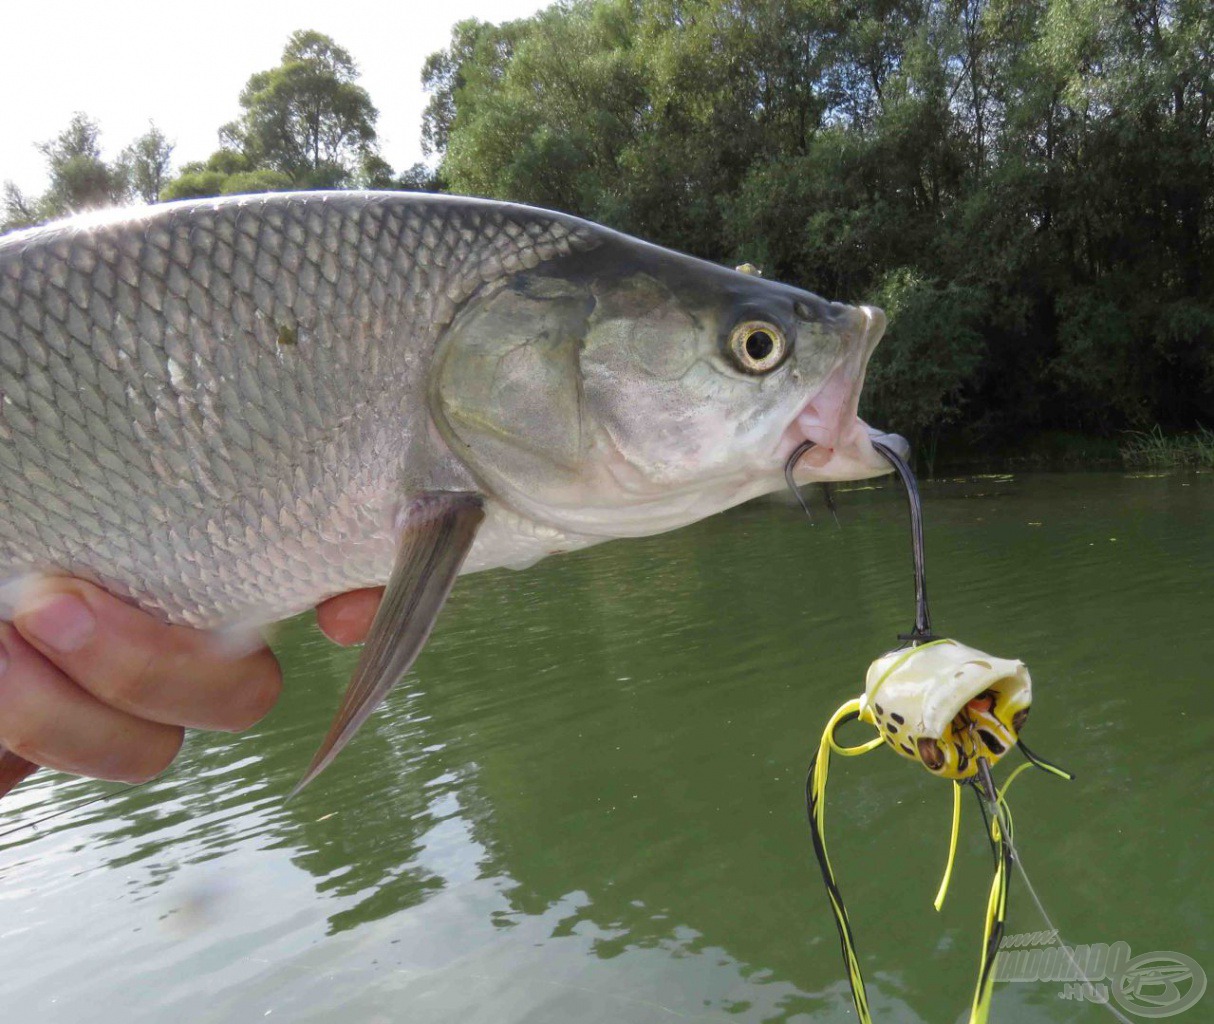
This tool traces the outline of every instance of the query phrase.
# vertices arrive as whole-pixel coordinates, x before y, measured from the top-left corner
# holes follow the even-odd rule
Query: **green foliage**
[[[262,169],[238,172],[228,176],[222,184],[221,195],[249,194],[290,190],[296,187],[290,177],[281,171]]]
[[[32,226],[40,222],[41,217],[38,202],[25,195],[12,181],[6,181],[3,187],[3,219],[0,223],[0,234]]]
[[[910,268],[900,268],[887,275],[876,292],[876,300],[886,312],[891,322],[880,360],[875,360],[870,370],[865,393],[866,410],[876,422],[903,433],[916,443],[927,433],[962,418],[966,392],[982,362],[986,343],[979,329],[984,311],[980,289],[924,279]]]
[[[455,27],[450,47],[428,59],[422,79],[431,93],[423,134],[452,190],[558,207],[714,260],[757,262],[767,273],[840,299],[884,302],[892,315],[889,336],[874,356],[868,408],[891,425],[930,438],[944,426],[979,444],[1046,430],[1111,432],[1154,422],[1182,428],[1214,419],[1214,57],[1214,5],[1189,0],[575,0],[505,25],[466,21]]]
[[[291,190],[298,187],[290,176],[280,171],[259,167],[245,154],[221,149],[212,154],[206,161],[188,163],[182,166],[181,172],[161,190],[161,200],[166,201],[227,195]]]
[[[41,200],[43,207],[54,215],[95,209],[115,204],[125,197],[126,183],[120,169],[106,164],[101,155],[99,126],[94,120],[78,112],[59,135],[38,147],[47,160],[51,179],[50,188]]]
[[[128,195],[127,170],[121,163],[111,166],[102,159],[100,144],[100,130],[96,121],[79,112],[56,137],[37,146],[47,161],[50,182],[48,190],[39,198],[27,197],[10,181],[4,185],[4,216],[0,226],[0,232],[30,226],[52,218],[113,205],[123,201]]]
[[[160,193],[161,201],[169,201],[218,196],[224,194],[232,194],[226,186],[230,178],[247,175],[253,171],[253,164],[245,155],[234,151],[221,149],[216,151],[205,161],[194,161],[182,165],[178,174],[163,186]]]
[[[160,199],[165,202],[179,200],[217,196],[223,193],[224,185],[230,176],[217,171],[200,169],[196,170],[185,170],[169,182],[162,190]]]
[[[167,181],[174,146],[154,124],[149,124],[149,130],[124,149],[120,156],[118,165],[131,195],[144,203],[150,204],[159,201],[160,194]]]
[[[377,154],[375,124],[378,114],[365,90],[357,84],[358,69],[350,54],[329,37],[315,31],[297,31],[289,38],[279,66],[251,75],[239,98],[244,115],[219,129],[221,147],[204,162],[183,165],[179,174],[160,193],[164,200],[283,190],[357,188],[390,189],[408,187],[409,176],[395,177],[391,167]]]
[[[224,195],[312,188],[350,188],[442,190],[446,181],[440,173],[419,163],[398,176],[376,151],[376,111],[366,91],[357,85],[358,71],[352,56],[329,37],[314,31],[296,31],[289,39],[279,66],[251,75],[240,97],[243,116],[220,129],[221,147],[206,160],[186,163],[170,178],[173,145],[155,125],[124,149],[112,165],[102,159],[97,123],[79,113],[61,134],[40,147],[47,159],[52,185],[42,197],[28,197],[9,181],[3,188],[1,232],[29,226],[73,212],[135,201],[147,203]]]
[[[411,191],[435,193],[445,192],[449,190],[446,181],[440,172],[420,162],[414,164],[403,172],[394,180],[381,186],[369,186]]]
[[[1181,467],[1196,467],[1214,469],[1214,431],[1200,426],[1196,432],[1179,435],[1165,435],[1160,427],[1156,426],[1151,430],[1134,432],[1128,434],[1120,449],[1123,460],[1131,466],[1162,468]]]
[[[1214,419],[1214,7],[1206,0],[569,0],[502,26],[469,19],[455,26],[449,46],[426,60],[423,147],[442,161],[396,173],[376,152],[375,113],[350,54],[320,32],[295,32],[278,66],[252,75],[241,95],[242,117],[221,129],[221,149],[165,182],[172,147],[154,126],[110,166],[101,158],[97,125],[82,114],[43,148],[52,175],[47,195],[31,199],[7,183],[0,231],[134,197],[172,199],[280,189],[354,187],[462,192],[564,209],[712,260],[758,263],[767,274],[842,300],[883,303],[892,322],[871,366],[866,410],[877,420],[930,442],[945,430],[974,446],[1097,431],[1109,436],[1159,423],[1171,434]]]
[[[359,73],[351,55],[327,36],[313,31],[296,31],[284,49],[281,63],[277,67],[251,75],[239,99],[245,114],[219,131],[222,143],[246,156],[255,167],[281,172],[300,187],[335,188],[351,184],[364,160],[374,153],[376,141],[375,122],[378,114],[366,91],[355,83]]]
[[[192,162],[182,165],[181,170],[182,174],[206,171],[218,173],[224,176],[254,170],[254,163],[246,154],[233,150],[221,149],[212,153],[206,161]]]

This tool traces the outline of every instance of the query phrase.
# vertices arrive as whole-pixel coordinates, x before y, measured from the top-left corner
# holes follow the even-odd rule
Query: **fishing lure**
[[[907,463],[889,447],[876,441],[873,446],[893,466],[906,490],[911,516],[916,602],[915,624],[911,632],[900,636],[901,645],[871,663],[863,694],[844,703],[829,719],[807,776],[805,796],[811,837],[838,931],[850,987],[860,1024],[873,1024],[850,921],[826,847],[825,802],[831,755],[858,756],[886,745],[901,757],[920,763],[931,774],[953,782],[953,815],[946,867],[933,905],[941,910],[951,877],[959,832],[963,786],[970,786],[976,792],[996,864],[986,910],[980,965],[969,1017],[970,1024],[987,1024],[995,964],[1006,917],[1010,876],[1015,856],[1011,813],[1006,801],[1007,789],[1024,768],[1035,766],[1067,780],[1073,775],[1030,752],[1020,737],[1032,703],[1031,677],[1023,662],[997,657],[932,633],[924,567],[921,503],[915,478]],[[989,769],[1015,747],[1029,762],[1015,769],[1001,788],[996,788]],[[873,727],[878,735],[862,743],[845,747],[835,736],[840,727],[855,720]],[[788,473],[808,447],[804,445],[790,456]]]

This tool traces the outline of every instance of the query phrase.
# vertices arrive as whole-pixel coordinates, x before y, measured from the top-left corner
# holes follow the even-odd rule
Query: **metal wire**
[[[906,492],[910,515],[912,538],[912,550],[915,590],[915,621],[912,633],[899,637],[916,644],[933,639],[925,575],[925,563],[921,498],[915,476],[909,465],[890,447],[878,440],[872,440],[873,448],[893,466]]]

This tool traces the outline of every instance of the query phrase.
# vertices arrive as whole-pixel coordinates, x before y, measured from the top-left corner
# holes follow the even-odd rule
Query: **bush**
[[[889,327],[870,364],[863,412],[884,427],[907,435],[917,450],[926,438],[930,446],[941,426],[959,419],[966,405],[966,387],[972,382],[984,356],[985,342],[979,326],[984,308],[984,297],[978,289],[936,282],[905,266],[885,275],[876,296],[889,318]]]

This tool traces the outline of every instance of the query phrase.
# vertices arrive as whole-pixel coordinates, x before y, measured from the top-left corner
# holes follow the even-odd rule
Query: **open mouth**
[[[868,359],[884,331],[885,317],[881,310],[865,306],[859,308],[866,320],[862,339],[834,369],[818,392],[799,411],[782,435],[777,453],[782,462],[807,441],[815,445],[798,460],[795,472],[798,482],[856,480],[891,472],[891,466],[873,449],[872,440],[881,440],[905,458],[909,453],[909,443],[898,435],[884,433],[868,426],[858,416],[858,405]]]

